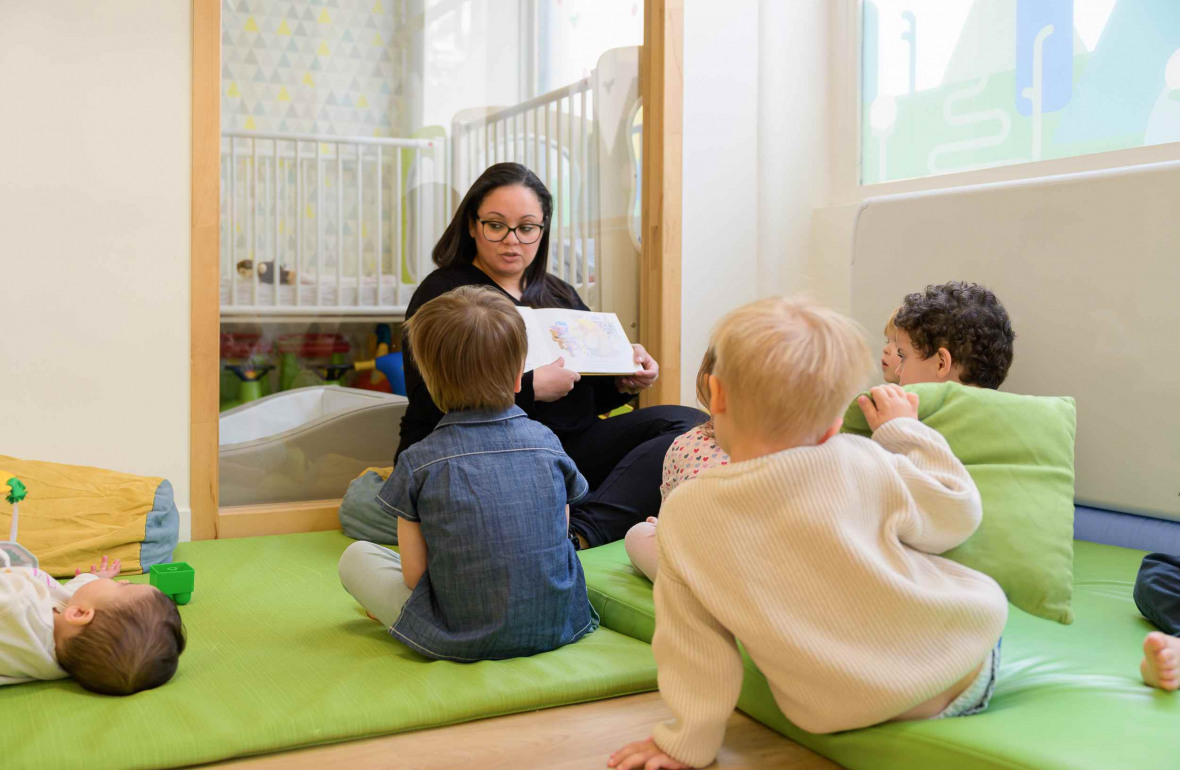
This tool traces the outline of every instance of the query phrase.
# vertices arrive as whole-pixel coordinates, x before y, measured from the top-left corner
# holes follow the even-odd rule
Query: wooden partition
[[[643,104],[643,210],[642,215],[643,249],[640,273],[640,341],[660,364],[660,377],[655,386],[641,396],[641,405],[680,403],[681,264],[682,219],[683,107],[683,0],[647,0],[645,5],[644,46],[640,70],[640,86]]]
[[[217,536],[219,369],[219,295],[220,71],[221,9],[220,0],[192,0],[192,151],[191,174],[191,296],[190,485],[191,531],[193,540],[211,539]]]

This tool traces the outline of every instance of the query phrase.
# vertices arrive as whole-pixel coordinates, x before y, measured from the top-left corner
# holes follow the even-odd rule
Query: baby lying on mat
[[[0,685],[73,677],[83,688],[103,694],[126,695],[166,684],[176,671],[178,658],[185,648],[184,630],[175,603],[153,586],[111,580],[120,573],[120,560],[109,563],[104,555],[100,565],[62,585],[46,573],[33,567],[0,567]]]

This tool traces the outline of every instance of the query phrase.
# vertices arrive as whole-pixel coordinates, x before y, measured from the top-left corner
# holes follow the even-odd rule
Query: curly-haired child
[[[944,284],[926,286],[925,291],[908,294],[892,319],[896,329],[896,353],[900,359],[896,371],[901,385],[929,382],[953,382],[997,390],[1005,380],[1013,359],[1014,332],[1006,309],[991,290],[977,283],[952,281]]]

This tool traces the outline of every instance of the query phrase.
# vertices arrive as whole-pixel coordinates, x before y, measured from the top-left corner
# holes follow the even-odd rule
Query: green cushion
[[[650,646],[603,628],[564,648],[529,658],[468,664],[426,660],[387,635],[339,586],[335,562],[351,540],[333,532],[180,544],[175,557],[194,565],[197,585],[190,604],[180,608],[190,638],[175,680],[158,689],[123,698],[92,695],[69,680],[0,687],[0,762],[4,767],[75,768],[99,763],[124,768],[169,767],[450,724],[479,718],[654,690],[657,682]]]
[[[980,490],[984,514],[982,523],[971,539],[943,555],[995,578],[1013,604],[1029,613],[1065,623],[1073,621],[1070,607],[1073,529],[1075,405],[1071,398],[1025,396],[950,383],[909,385],[905,390],[919,394],[919,420],[943,435]],[[854,402],[845,415],[844,430],[862,435],[871,435],[862,412]]]
[[[630,564],[623,540],[612,543],[579,552],[585,575],[590,601],[600,616],[602,626],[650,644],[654,631],[653,584]]]
[[[1131,595],[1142,552],[1078,541],[1076,545],[1074,599],[1077,622],[1068,627],[1045,622],[1013,607],[1002,641],[1002,659],[995,693],[987,711],[976,716],[932,721],[897,723],[841,734],[823,736],[804,733],[783,718],[763,678],[748,658],[739,708],[757,720],[849,768],[881,770],[924,768],[1008,768],[1092,770],[1168,765],[1180,754],[1180,694],[1157,691],[1142,684],[1138,671],[1143,638],[1152,627],[1138,615]]]
[[[1012,607],[1003,639],[1001,664],[995,695],[987,712],[967,718],[894,724],[829,736],[804,733],[784,719],[762,676],[746,657],[746,675],[738,707],[757,720],[849,768],[898,769],[945,768],[1094,768],[1161,766],[1180,754],[1180,693],[1165,694],[1142,685],[1138,671],[1142,641],[1151,626],[1139,616],[1132,598],[1132,586],[1143,552],[1078,541],[1075,545],[1074,602],[1077,621],[1069,626],[1050,623]],[[634,573],[622,548],[613,545],[582,552],[592,600],[609,627],[648,641],[655,627],[651,584]]]

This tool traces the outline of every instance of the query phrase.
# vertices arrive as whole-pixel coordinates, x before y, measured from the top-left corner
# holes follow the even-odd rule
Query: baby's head
[[[55,615],[55,641],[58,664],[85,689],[105,694],[126,695],[160,686],[172,678],[186,643],[182,623],[175,604],[170,598],[151,585],[125,583],[101,578],[89,582],[77,589],[67,605]]]
[[[897,384],[899,380],[897,369],[900,362],[897,352],[897,328],[895,322],[898,310],[894,310],[890,316],[884,328],[885,344],[882,350],[881,366],[883,378],[886,383]]]
[[[945,284],[927,286],[924,292],[907,295],[894,318],[897,329],[897,351],[901,360],[898,369],[901,384],[954,381],[963,384],[995,389],[1004,382],[1013,358],[1014,334],[1007,311],[992,291],[978,284],[954,281]]]
[[[838,430],[847,406],[866,383],[872,369],[872,356],[858,326],[844,315],[804,299],[775,298],[754,302],[725,315],[713,334],[712,345],[716,355],[714,373],[710,379],[712,409],[718,445],[732,454],[736,442],[749,446],[787,448],[821,443]]]
[[[527,335],[523,318],[505,296],[488,287],[465,286],[457,288],[426,303],[405,323],[409,347],[433,401],[444,412],[471,409],[503,410],[513,406],[520,388],[527,348]]]

